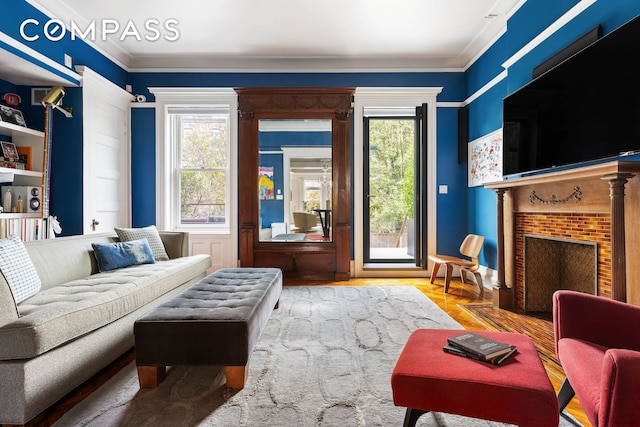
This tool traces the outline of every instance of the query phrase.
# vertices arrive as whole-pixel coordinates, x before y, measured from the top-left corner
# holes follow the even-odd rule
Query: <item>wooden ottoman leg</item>
[[[403,427],[414,427],[419,417],[429,411],[424,411],[411,408],[407,408],[403,425]]]
[[[245,383],[248,377],[248,365],[243,366],[225,366],[226,384],[227,388],[238,389],[244,388]]]
[[[137,369],[140,388],[153,388],[159,385],[159,383],[163,381],[165,377],[166,370],[166,366],[138,366]]]

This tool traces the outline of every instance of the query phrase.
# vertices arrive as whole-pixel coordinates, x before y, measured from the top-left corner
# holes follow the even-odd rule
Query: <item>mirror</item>
[[[258,123],[258,176],[259,242],[294,242],[299,243],[312,242],[332,242],[331,224],[332,186],[333,163],[332,158],[332,120],[262,119]]]

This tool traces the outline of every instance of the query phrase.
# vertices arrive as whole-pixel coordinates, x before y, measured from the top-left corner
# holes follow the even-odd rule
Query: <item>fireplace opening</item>
[[[534,235],[524,235],[524,311],[550,313],[552,309],[552,296],[555,291],[561,289],[572,290],[597,295],[597,242],[580,241]]]

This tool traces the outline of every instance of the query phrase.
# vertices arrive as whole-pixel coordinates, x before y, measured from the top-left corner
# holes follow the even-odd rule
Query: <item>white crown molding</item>
[[[269,57],[235,56],[208,56],[208,57],[185,55],[168,57],[164,56],[146,56],[134,58],[131,62],[130,71],[139,73],[148,72],[167,72],[232,73],[236,72],[257,73],[271,72],[276,73],[309,73],[376,72],[463,72],[466,59],[454,58],[417,58],[399,57],[393,58],[383,57]],[[188,66],[176,66],[177,63],[188,64]]]
[[[564,14],[534,38],[506,61],[502,64],[503,68],[507,69],[524,57],[535,48],[568,23],[593,4],[598,0],[582,0]]]
[[[64,85],[68,86],[71,85],[77,86],[81,78],[76,72],[54,61],[24,44],[10,37],[4,33],[0,31],[0,43],[3,43],[19,52],[24,56],[19,56],[8,51],[3,53],[2,60],[0,67],[3,71],[3,76],[8,75],[13,84]],[[47,70],[38,64],[41,64],[60,73],[62,76]]]
[[[67,30],[70,31],[70,22],[73,21],[79,24],[86,26],[88,23],[85,18],[80,15],[63,1],[61,0],[54,2],[48,1],[44,7],[45,0],[24,0],[49,17],[59,19],[64,22]],[[126,71],[129,71],[128,63],[132,60],[132,56],[116,43],[110,40],[104,41],[101,39],[99,29],[96,28],[97,40],[85,40],[85,42],[99,53]]]

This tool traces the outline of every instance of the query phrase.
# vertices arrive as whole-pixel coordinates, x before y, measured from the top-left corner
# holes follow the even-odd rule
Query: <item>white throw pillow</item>
[[[15,303],[18,304],[39,292],[41,288],[41,281],[23,243],[19,237],[14,234],[4,239],[0,240],[0,269],[12,292]]]
[[[115,231],[119,238],[122,242],[142,239],[146,238],[149,244],[153,256],[156,261],[167,260],[169,259],[164,246],[157,229],[154,225],[142,228],[114,228]]]

